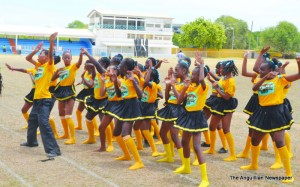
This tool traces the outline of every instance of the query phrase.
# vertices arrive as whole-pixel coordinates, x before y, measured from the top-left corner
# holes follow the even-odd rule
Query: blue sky
[[[270,26],[274,26],[281,21],[288,21],[296,25],[300,32],[300,23],[299,14],[300,0],[255,0],[248,1],[238,0],[209,0],[205,1],[197,0],[151,0],[147,1],[143,0],[55,0],[47,1],[25,0],[0,0],[1,11],[0,20],[0,24],[19,25],[44,26],[57,27],[66,27],[71,22],[75,20],[79,20],[85,23],[89,21],[87,17],[88,13],[94,9],[102,9],[119,11],[134,12],[152,14],[163,14],[174,18],[173,23],[186,23],[194,20],[200,16],[213,21],[222,15],[229,15],[247,22],[250,30],[252,20],[253,22],[253,31],[258,31]]]

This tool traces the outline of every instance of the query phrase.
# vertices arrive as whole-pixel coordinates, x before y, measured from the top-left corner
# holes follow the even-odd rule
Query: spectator
[[[185,54],[181,51],[183,50],[179,50],[179,52],[177,54],[178,62],[185,57]]]
[[[6,46],[4,44],[2,47],[3,53],[6,53]]]

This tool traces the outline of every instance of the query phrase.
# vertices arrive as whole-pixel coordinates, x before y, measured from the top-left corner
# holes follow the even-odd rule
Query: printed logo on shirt
[[[195,106],[197,103],[198,98],[197,94],[193,92],[189,92],[187,96],[187,101],[186,106]]]
[[[176,97],[173,91],[172,90],[169,92],[170,98],[169,96],[169,100],[176,100]]]
[[[149,93],[148,92],[144,90],[143,95],[141,101],[143,102],[147,102],[149,99]]]
[[[110,88],[106,88],[106,90],[108,94],[108,98],[113,98],[116,94],[114,87],[108,87]]]
[[[275,92],[275,87],[273,82],[269,82],[265,83],[259,87],[258,94],[262,96],[265,96],[271,94]]]
[[[129,92],[127,87],[123,84],[122,83],[121,88],[122,98],[126,97],[127,95],[128,97]]]
[[[60,76],[59,74],[60,81],[61,81],[67,78],[68,76],[69,78],[70,72],[68,69],[66,70],[61,71]]]
[[[223,87],[219,84],[218,85],[218,86],[223,94],[224,92],[225,94],[225,91]]]
[[[39,67],[36,72],[34,76],[34,80],[37,80],[41,78],[42,76],[43,78],[45,68],[43,67]]]
[[[95,77],[94,85],[94,89],[96,89],[100,88],[100,82],[97,77],[96,79]]]

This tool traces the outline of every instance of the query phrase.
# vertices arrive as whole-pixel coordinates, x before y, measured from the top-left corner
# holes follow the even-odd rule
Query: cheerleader
[[[64,143],[68,145],[76,143],[75,136],[75,132],[74,123],[72,118],[72,114],[75,101],[75,90],[74,83],[77,70],[79,69],[82,63],[83,49],[82,49],[77,63],[71,63],[72,59],[72,55],[69,51],[64,52],[62,58],[66,67],[57,70],[54,74],[51,80],[53,81],[59,78],[59,82],[55,88],[53,92],[53,96],[57,99],[59,103],[58,102],[59,115],[61,119],[64,131],[64,134],[58,138],[70,138]],[[70,137],[69,135],[68,128],[70,131]]]
[[[87,61],[86,61],[84,69],[86,69],[85,70],[81,76],[82,80],[80,84],[83,84],[83,88],[78,94],[76,97],[76,101],[80,102],[79,103],[76,111],[76,115],[78,124],[78,126],[74,128],[77,130],[82,130],[82,111],[83,111],[85,107],[84,104],[84,100],[86,96],[89,96],[94,94],[93,91],[93,83],[92,79],[94,79],[95,75],[95,71],[91,71],[94,67],[87,66],[86,64],[91,62]]]
[[[284,87],[293,81],[300,79],[300,58],[297,58],[298,74],[288,75],[277,75],[279,72],[275,72],[275,66],[274,62],[266,60],[260,67],[260,79],[253,87],[254,91],[258,90],[258,95],[260,107],[252,114],[248,120],[249,128],[255,129],[254,130],[251,141],[252,145],[251,149],[252,157],[250,165],[245,166],[241,166],[241,169],[246,170],[257,170],[258,168],[259,144],[262,139],[266,133],[270,133],[272,138],[275,143],[279,153],[282,162],[286,171],[286,178],[281,182],[288,183],[293,182],[294,180],[292,173],[290,161],[290,156],[286,146],[284,137],[286,132],[283,130],[288,130],[294,122],[288,108],[284,103]]]
[[[114,86],[116,94],[118,97],[122,96],[122,100],[118,106],[118,108],[115,108],[114,112],[108,112],[108,114],[117,119],[117,120],[113,134],[116,138],[116,139],[124,154],[123,156],[116,159],[118,160],[131,160],[130,155],[128,153],[127,147],[133,155],[135,162],[129,169],[134,170],[142,168],[145,166],[141,160],[135,143],[131,136],[132,127],[134,121],[140,120],[141,113],[138,98],[141,98],[143,93],[139,86],[138,77],[132,72],[137,64],[133,59],[129,58],[124,58],[119,66],[120,70],[120,73],[123,78],[121,82],[121,88],[118,87],[117,80],[114,75]]]
[[[234,140],[232,135],[230,131],[230,125],[233,113],[238,103],[237,99],[234,97],[236,85],[235,81],[233,77],[238,75],[238,71],[233,61],[232,60],[222,61],[222,63],[220,72],[223,77],[217,82],[216,80],[213,85],[218,93],[217,97],[218,97],[214,105],[210,108],[210,112],[213,114],[211,118],[210,125],[209,124],[211,143],[210,148],[203,153],[214,154],[215,152],[216,128],[220,121],[222,122],[223,131],[224,131],[229,148],[230,152],[230,156],[222,160],[225,161],[235,161],[236,157],[234,145]]]
[[[98,60],[100,61],[97,61],[85,50],[84,54],[87,56],[92,64],[88,64],[88,66],[95,66],[92,71],[94,71],[92,74],[96,74],[93,80],[94,90],[94,94],[89,96],[85,97],[84,103],[87,110],[86,119],[86,123],[88,131],[89,137],[88,139],[83,142],[83,144],[92,144],[96,143],[95,137],[94,134],[94,125],[92,120],[93,120],[95,116],[99,115],[100,120],[100,122],[103,116],[103,115],[102,111],[107,103],[107,99],[108,95],[107,94],[103,95],[100,94],[100,91],[101,87],[105,87],[101,77],[105,77],[105,69],[109,66],[110,62],[110,61],[107,57],[103,57]],[[97,69],[97,73],[95,73],[95,68],[96,68]]]
[[[191,81],[185,80],[183,89],[178,97],[177,102],[179,103],[186,102],[186,104],[179,116],[174,127],[183,130],[182,141],[183,150],[184,156],[184,160],[183,165],[175,170],[174,172],[180,174],[187,174],[191,173],[190,162],[190,147],[189,145],[191,137],[193,138],[193,146],[199,162],[202,179],[200,186],[209,186],[208,176],[207,176],[205,159],[202,153],[202,149],[200,144],[201,140],[201,132],[209,130],[208,129],[207,121],[203,110],[208,91],[208,86],[205,82],[204,79],[209,70],[207,66],[204,67],[204,64],[199,53],[196,53],[196,59],[197,67],[193,71],[191,77]]]
[[[156,100],[158,93],[159,95],[157,85],[159,82],[158,70],[152,68],[152,62],[150,62],[148,67],[149,67],[146,72],[143,88],[143,96],[140,101],[141,107],[142,116],[141,117],[142,120],[137,121],[134,125],[134,132],[142,130],[142,133],[149,144],[152,150],[152,157],[156,157],[160,155],[157,151],[153,138],[149,130],[151,125],[150,120],[155,118],[156,106]]]
[[[35,85],[33,81],[32,88],[29,93],[25,96],[24,100],[25,102],[21,110],[22,113],[25,120],[26,120],[26,124],[28,123],[29,114],[28,113],[29,109],[32,107],[33,103],[33,98],[35,89]],[[34,76],[36,69],[34,68],[30,69],[14,68],[9,65],[7,63],[5,64],[8,69],[12,71],[16,71],[29,74],[30,76]],[[28,125],[26,125],[22,127],[23,129],[27,129],[28,127]]]
[[[218,100],[217,94],[218,94],[214,87],[212,85],[212,92],[209,98],[207,98],[205,105],[203,110],[206,116],[207,121],[211,116],[210,108],[214,105],[214,102]],[[222,149],[221,147],[218,151],[218,153],[227,153],[228,151],[228,147],[226,142],[226,138],[222,128],[222,123],[220,122],[217,126],[218,133],[222,144]],[[215,81],[219,81],[221,76],[220,72],[221,66],[221,62],[216,63],[215,72],[208,72],[208,77],[207,75],[208,80],[212,83]],[[203,133],[205,138],[205,142],[204,142],[200,145],[203,147],[210,147],[210,140],[209,131],[204,131]],[[197,165],[196,161],[194,164],[195,165]],[[211,77],[214,79],[213,81],[211,78]]]
[[[106,94],[108,96],[108,100],[107,103],[102,112],[103,116],[101,120],[99,128],[100,136],[100,148],[96,151],[101,152],[105,151],[109,152],[113,151],[114,147],[113,147],[112,143],[113,117],[107,113],[109,113],[114,114],[117,109],[119,108],[120,102],[118,102],[122,100],[122,97],[118,97],[116,94],[114,86],[114,82],[115,80],[118,87],[121,85],[121,80],[116,77],[118,77],[118,73],[117,66],[111,65],[107,68],[107,70],[106,74],[109,78],[107,79],[106,77],[102,76],[102,81],[105,86],[100,87],[100,95],[102,96]],[[130,158],[130,154],[129,154],[128,150],[126,150],[127,158]],[[108,147],[106,147],[106,136],[108,140]]]
[[[166,157],[156,161],[161,162],[174,162],[172,154],[171,146],[169,140],[167,136],[168,131],[170,131],[172,140],[175,144],[179,154],[182,162],[183,162],[183,151],[182,146],[180,140],[178,136],[178,129],[173,126],[178,117],[179,111],[181,107],[181,102],[179,105],[177,101],[176,95],[182,91],[183,87],[183,82],[188,78],[189,68],[189,64],[186,62],[181,62],[176,65],[174,73],[172,68],[169,69],[168,76],[165,81],[166,82],[165,99],[167,101],[165,107],[157,111],[156,118],[162,121],[160,132],[166,154]],[[177,78],[180,82],[175,82]]]

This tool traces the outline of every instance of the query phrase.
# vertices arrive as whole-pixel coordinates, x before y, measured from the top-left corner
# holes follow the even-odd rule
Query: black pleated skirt
[[[252,115],[253,113],[259,106],[258,94],[253,94],[248,102],[245,107],[243,111],[245,113],[249,115]]]
[[[225,116],[227,112],[228,113],[232,113],[236,111],[235,110],[238,104],[238,100],[235,98],[231,98],[228,100],[226,100],[221,97],[216,97],[218,98],[214,101],[214,105],[209,108],[210,112],[214,115],[218,115]]]
[[[257,110],[251,115],[247,121],[249,129],[250,128],[259,131],[268,133],[277,131],[282,130],[289,130],[294,121],[288,108],[285,104],[280,104],[282,105],[268,106],[264,106],[266,107],[259,106]]]
[[[26,95],[24,99],[26,101],[24,102],[33,103],[34,94],[35,90],[35,88],[32,88],[30,92]]]
[[[90,88],[86,89],[82,89],[77,95],[75,99],[76,99],[76,101],[80,102],[84,102],[85,97],[88,96],[92,95],[94,94],[94,90],[93,88]]]
[[[180,112],[181,109],[182,111],[182,107],[181,105],[173,104],[167,103],[169,104],[166,104],[164,108],[161,109],[156,112],[156,118],[159,120],[169,122],[176,121]]]
[[[75,99],[75,93],[76,93],[74,85],[68,86],[58,86],[60,85],[56,86],[53,92],[53,95],[56,99],[61,101],[69,99]]]
[[[105,106],[107,102],[107,98],[101,99],[95,99],[93,95],[85,97],[84,102],[85,106],[87,110],[87,111],[91,112],[96,113],[100,112]]]
[[[205,114],[201,109],[200,111],[196,111],[190,112],[183,109],[180,114],[174,125],[174,127],[175,127],[184,131],[191,132],[202,132],[208,130],[208,126],[206,116],[205,118]]]

